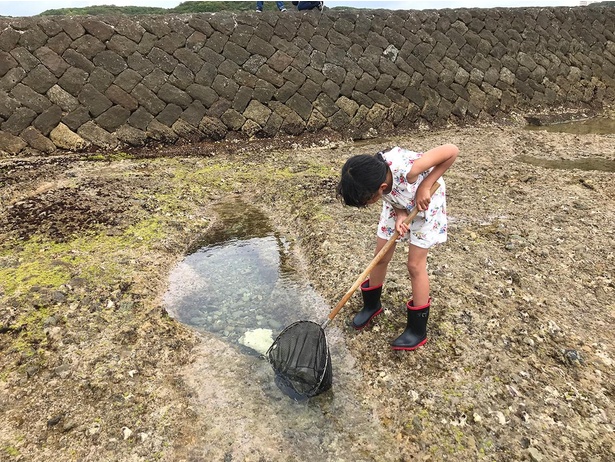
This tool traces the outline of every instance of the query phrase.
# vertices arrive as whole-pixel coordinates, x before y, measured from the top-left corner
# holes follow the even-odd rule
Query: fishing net
[[[310,398],[326,391],[332,387],[332,369],[329,350],[324,330],[319,324],[311,321],[299,321],[290,325],[282,331],[267,352],[267,357],[276,374],[276,384],[286,393],[295,398]]]

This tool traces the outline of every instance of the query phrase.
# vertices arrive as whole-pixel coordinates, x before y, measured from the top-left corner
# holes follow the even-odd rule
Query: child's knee
[[[426,265],[424,261],[422,259],[418,260],[412,259],[408,259],[407,264],[407,268],[409,273],[411,277],[417,276],[423,274],[426,270]]]
[[[411,263],[409,261],[406,266],[411,277],[412,277],[418,274],[419,272],[418,266]]]

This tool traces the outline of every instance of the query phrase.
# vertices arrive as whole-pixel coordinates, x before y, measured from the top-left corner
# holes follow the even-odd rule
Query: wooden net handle
[[[397,229],[391,237],[369,264],[366,268],[358,277],[352,286],[332,310],[322,327],[324,328],[329,322],[333,320],[338,313],[347,302],[357,289],[365,280],[372,270],[380,261],[395,243],[399,236]],[[403,223],[409,225],[419,212],[418,208],[415,206],[404,220]],[[441,185],[436,181],[432,186],[430,190],[430,196],[432,196]]]

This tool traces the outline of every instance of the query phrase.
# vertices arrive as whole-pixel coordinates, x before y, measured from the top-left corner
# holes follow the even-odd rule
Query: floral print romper
[[[409,211],[414,207],[416,191],[419,185],[429,173],[431,169],[420,174],[414,183],[408,183],[406,176],[410,171],[414,161],[422,156],[422,154],[398,147],[395,147],[389,151],[380,153],[392,172],[393,183],[391,192],[382,196],[383,205],[378,228],[377,236],[387,240],[392,236],[395,230],[395,221],[396,215],[394,207],[405,208]],[[445,242],[447,238],[447,219],[445,185],[442,176],[438,181],[440,186],[433,196],[428,210],[419,213],[411,223],[410,230],[401,240],[406,241],[410,234],[410,243],[420,248],[429,248],[436,244]]]

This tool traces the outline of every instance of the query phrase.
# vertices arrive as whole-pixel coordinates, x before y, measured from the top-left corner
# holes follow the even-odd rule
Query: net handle
[[[365,280],[372,270],[380,261],[395,243],[399,236],[398,231],[395,231],[391,237],[369,264],[366,268],[358,277],[352,286],[333,309],[328,316],[327,320],[322,325],[323,328],[327,326],[329,322],[333,320],[338,313],[347,302],[357,289]],[[408,216],[403,222],[404,224],[409,225],[419,212],[418,208],[415,206],[411,211]],[[439,182],[435,182],[430,189],[430,196],[432,196],[440,186]]]

